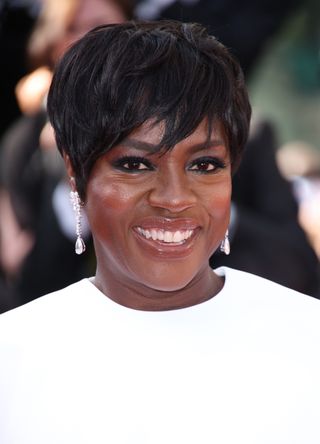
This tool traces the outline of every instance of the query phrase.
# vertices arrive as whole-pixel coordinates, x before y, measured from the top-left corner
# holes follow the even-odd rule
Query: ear
[[[76,184],[74,175],[74,171],[71,162],[70,158],[64,151],[63,156],[66,168],[69,179],[71,189],[73,190],[71,191],[76,191]]]

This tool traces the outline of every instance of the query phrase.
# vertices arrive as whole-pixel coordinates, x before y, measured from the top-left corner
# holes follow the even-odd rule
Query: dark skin
[[[176,309],[201,303],[216,295],[223,287],[223,279],[214,273],[209,265],[209,256],[218,248],[228,227],[231,195],[231,168],[229,151],[220,125],[214,125],[209,144],[207,144],[207,126],[205,120],[189,137],[180,142],[171,150],[161,154],[155,151],[155,145],[160,141],[162,133],[161,125],[152,126],[147,122],[131,134],[127,139],[97,160],[88,180],[84,207],[92,230],[97,260],[97,268],[94,284],[106,295],[119,304],[135,309],[156,311]],[[66,163],[69,176],[73,176],[72,166],[67,156]],[[75,191],[75,181],[71,180],[71,185]]]

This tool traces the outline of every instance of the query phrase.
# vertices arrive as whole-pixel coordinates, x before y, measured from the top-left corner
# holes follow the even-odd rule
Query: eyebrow
[[[144,151],[150,153],[155,153],[159,152],[159,145],[151,143],[130,138],[126,138],[122,143],[122,145]],[[190,154],[196,153],[196,152],[220,146],[225,146],[225,142],[221,139],[211,139],[204,142],[192,145],[189,150]]]

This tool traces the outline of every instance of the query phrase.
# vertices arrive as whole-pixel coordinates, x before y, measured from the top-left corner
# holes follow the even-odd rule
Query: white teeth
[[[180,231],[176,231],[173,236],[173,242],[182,242],[180,241],[184,240],[184,236],[183,235]]]
[[[168,231],[165,231],[164,234],[164,242],[168,243],[172,243],[173,241],[173,233]]]
[[[157,240],[162,241],[166,243],[180,243],[186,240],[192,236],[193,232],[193,230],[178,230],[173,232],[171,231],[162,230],[154,229],[147,230],[140,228],[142,227],[137,227],[138,232],[148,239],[152,238],[153,240]]]

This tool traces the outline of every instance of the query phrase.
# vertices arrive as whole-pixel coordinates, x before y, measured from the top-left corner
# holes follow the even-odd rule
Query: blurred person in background
[[[282,173],[292,184],[299,207],[299,220],[310,240],[320,261],[320,151],[313,146],[303,141],[295,141],[282,145],[277,153],[277,162]]]
[[[141,0],[136,0],[135,14],[138,18],[150,20],[168,18],[190,22],[195,21],[203,24],[214,35],[229,48],[232,53],[237,57],[247,78],[251,73],[257,61],[271,38],[281,26],[290,14],[303,4],[303,0],[270,0],[263,2],[253,0]]]
[[[17,98],[24,115],[10,127],[1,140],[0,185],[0,265],[3,282],[0,297],[2,304],[2,311],[28,301],[45,293],[62,287],[92,273],[95,263],[94,255],[90,254],[91,248],[90,234],[83,220],[83,235],[87,240],[88,256],[77,257],[73,254],[74,218],[61,160],[57,153],[51,126],[47,123],[46,106],[46,95],[50,85],[53,67],[69,45],[94,26],[105,23],[115,23],[125,21],[131,14],[130,3],[126,1],[100,0],[45,0],[29,41],[28,52],[30,64],[36,69],[18,82],[16,89]]]
[[[28,70],[28,62],[25,56],[27,42],[37,17],[39,13],[41,0],[0,0],[0,55],[1,59],[0,82],[0,95],[1,99],[0,120],[0,138],[12,122],[17,119],[21,114],[14,91],[16,84],[21,77],[27,74]]]

